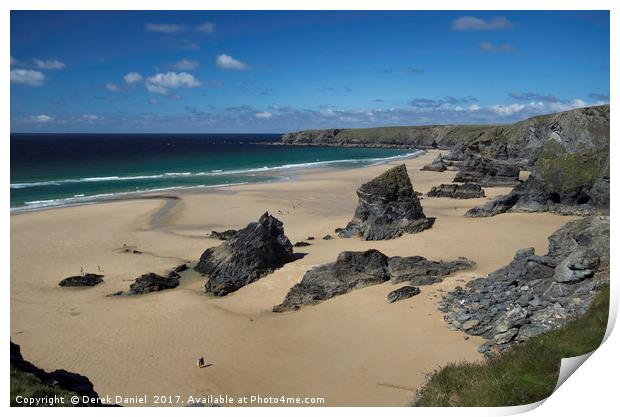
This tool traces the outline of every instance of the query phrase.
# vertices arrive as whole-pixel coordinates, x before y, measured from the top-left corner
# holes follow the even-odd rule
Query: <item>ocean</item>
[[[351,168],[381,163],[388,160],[412,156],[420,152],[409,149],[274,146],[266,143],[278,139],[280,134],[11,134],[11,173],[10,196],[11,212],[86,203],[144,192],[192,188],[201,188],[291,179],[299,169],[315,167]]]

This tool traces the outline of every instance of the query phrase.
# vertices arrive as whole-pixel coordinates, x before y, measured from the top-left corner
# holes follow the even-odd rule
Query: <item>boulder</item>
[[[91,287],[99,284],[103,282],[103,275],[95,274],[91,273],[87,273],[82,275],[68,277],[59,282],[58,286],[65,287]]]
[[[229,229],[222,232],[214,231],[212,231],[208,237],[212,239],[223,240],[228,240],[234,236],[237,232],[237,231],[233,229]]]
[[[300,241],[293,244],[293,247],[306,247],[312,245],[309,243],[304,241]]]
[[[357,191],[359,202],[354,216],[350,223],[338,234],[342,237],[360,236],[363,240],[380,240],[396,238],[405,233],[417,233],[432,227],[434,219],[427,218],[424,213],[418,197],[412,187],[405,165],[403,164],[392,168],[376,178],[362,185]]]
[[[559,263],[554,272],[553,278],[556,282],[563,283],[573,283],[581,281],[584,279],[592,277],[599,263],[598,255],[594,251],[581,249],[571,253]]]
[[[420,256],[411,256],[409,257],[393,257],[389,259],[388,266],[388,271],[390,275],[390,281],[395,284],[400,282],[409,281],[417,285],[427,285],[441,281],[441,277],[449,275],[457,271],[462,270],[470,269],[474,267],[475,263],[465,258],[461,258],[451,261],[433,261]]]
[[[387,302],[392,303],[405,299],[410,298],[420,293],[420,288],[413,286],[405,286],[400,288],[389,293],[387,297]]]
[[[460,199],[480,198],[485,197],[484,191],[479,184],[471,183],[463,183],[461,184],[441,184],[440,186],[432,187],[426,196],[433,197],[446,197]]]
[[[229,240],[216,247],[207,249],[202,255],[195,268],[199,272],[207,276],[208,280],[205,286],[206,292],[218,296],[226,295],[261,278],[295,259],[291,243],[284,233],[282,222],[265,212],[257,222],[251,223],[245,228],[240,230]]]
[[[135,279],[134,283],[131,283],[129,293],[132,295],[137,295],[160,291],[174,288],[179,285],[179,276],[176,272],[172,272],[166,277],[161,276],[154,273],[147,273]]]
[[[429,164],[424,165],[421,169],[423,171],[429,171],[442,172],[446,170],[447,169],[447,165],[445,161],[443,159],[442,154],[439,154],[436,159],[435,159]]]
[[[347,293],[354,289],[384,282],[389,280],[388,268],[388,257],[374,249],[363,252],[343,252],[338,255],[336,262],[315,267],[306,272],[300,283],[292,287],[281,304],[274,307],[273,312],[280,312],[299,309],[302,305],[311,305],[336,296]]]

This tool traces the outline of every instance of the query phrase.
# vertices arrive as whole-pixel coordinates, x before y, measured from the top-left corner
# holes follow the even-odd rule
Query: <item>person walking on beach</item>
[[[200,369],[201,368],[205,367],[205,364],[204,357],[200,357],[197,361],[197,365]]]

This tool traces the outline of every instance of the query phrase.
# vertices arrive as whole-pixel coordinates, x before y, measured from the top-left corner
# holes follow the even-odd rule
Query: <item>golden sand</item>
[[[518,248],[533,246],[539,254],[547,251],[547,236],[573,218],[549,214],[506,214],[490,218],[465,218],[462,213],[486,199],[459,200],[427,197],[421,201],[427,216],[437,218],[432,230],[387,241],[365,242],[356,238],[321,240],[350,219],[358,202],[354,189],[397,163],[346,170],[299,171],[293,181],[246,185],[200,191],[175,193],[181,198],[176,205],[162,199],[136,199],[18,214],[11,217],[11,340],[21,345],[24,358],[47,370],[62,368],[88,376],[99,395],[146,395],[150,404],[152,395],[199,395],[324,397],[326,406],[404,406],[423,382],[425,374],[449,362],[480,359],[477,348],[483,340],[474,336],[466,341],[461,332],[448,330],[436,305],[442,292],[508,264]],[[222,243],[205,237],[209,231],[243,227],[267,210],[284,222],[285,232],[292,242],[315,236],[311,246],[296,249],[307,256],[228,296],[219,299],[203,294],[204,278],[189,270],[177,289],[135,297],[105,297],[114,291],[127,290],[132,280],[145,272],[163,273],[185,261],[195,261],[207,247]],[[478,262],[475,270],[456,274],[438,284],[421,287],[421,295],[389,305],[385,296],[396,287],[389,283],[364,288],[297,311],[278,314],[270,311],[310,267],[334,261],[340,251],[376,248],[390,256],[420,255],[433,259],[452,259],[462,255]],[[415,190],[425,193],[433,186],[452,181],[454,172],[425,172],[418,169],[436,157],[436,150],[405,161]],[[106,283],[92,288],[59,288],[60,279],[84,271],[95,272],[102,267]],[[487,199],[510,191],[505,188],[486,188]],[[141,255],[119,251],[123,244],[140,249]],[[210,366],[199,370],[195,360],[202,355]]]

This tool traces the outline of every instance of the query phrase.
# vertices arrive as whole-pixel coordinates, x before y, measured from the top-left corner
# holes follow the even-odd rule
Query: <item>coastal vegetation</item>
[[[420,407],[429,406],[508,406],[527,404],[543,400],[551,395],[556,385],[559,373],[561,359],[585,354],[594,350],[601,344],[606,329],[609,311],[609,284],[600,289],[588,311],[581,317],[556,330],[536,336],[504,353],[480,363],[452,363],[434,372],[425,386],[421,395],[412,405]]]

